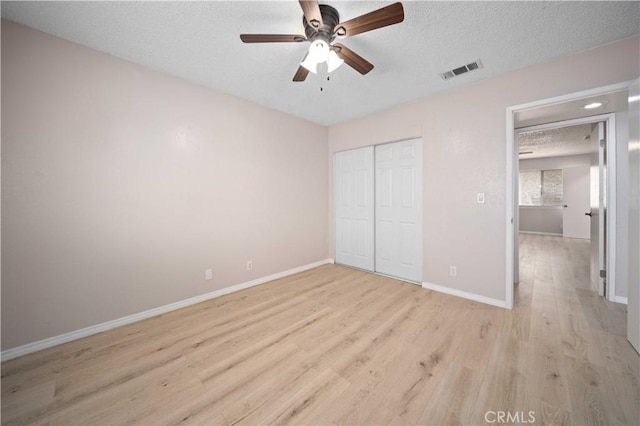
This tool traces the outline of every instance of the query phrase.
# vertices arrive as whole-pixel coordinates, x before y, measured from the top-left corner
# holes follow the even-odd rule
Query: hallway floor
[[[544,399],[566,402],[561,404],[571,409],[572,424],[640,424],[639,403],[639,375],[640,359],[626,338],[626,306],[608,301],[595,292],[590,280],[590,241],[586,240],[526,234],[520,234],[520,282],[516,287],[514,312],[518,317],[530,319],[521,322],[530,326],[520,333],[532,345],[540,344],[546,346],[540,360],[540,380],[547,380],[550,374],[562,382],[560,387],[549,387],[550,393]]]

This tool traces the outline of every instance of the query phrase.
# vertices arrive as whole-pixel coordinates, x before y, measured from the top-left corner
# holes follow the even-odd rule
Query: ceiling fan
[[[310,47],[293,78],[295,82],[304,81],[309,72],[317,73],[317,64],[326,62],[330,73],[344,62],[363,75],[371,71],[374,67],[371,63],[340,43],[334,43],[336,38],[340,39],[402,22],[404,18],[404,11],[401,3],[395,3],[341,23],[339,14],[336,9],[328,5],[321,5],[315,0],[299,0],[303,13],[303,22],[305,35],[273,34],[241,34],[240,38],[245,43],[296,42],[311,42]]]

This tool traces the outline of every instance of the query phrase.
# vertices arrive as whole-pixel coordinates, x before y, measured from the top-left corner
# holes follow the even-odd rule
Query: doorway
[[[419,284],[422,282],[422,139],[413,139],[335,153],[335,219],[336,233],[335,262],[342,265],[353,267]]]
[[[514,164],[518,170],[514,189],[517,194],[516,221],[518,225],[515,231],[518,235],[514,245],[517,263],[515,270],[514,282],[519,282],[523,261],[528,263],[524,269],[531,272],[531,256],[526,253],[520,258],[520,245],[528,246],[521,238],[527,234],[553,236],[556,244],[572,248],[575,253],[574,259],[575,269],[567,279],[579,277],[580,286],[590,286],[601,295],[606,295],[606,183],[606,124],[615,117],[607,115],[519,128],[515,132],[519,160]],[[529,237],[526,242],[536,242],[539,246],[544,239]],[[569,243],[566,239],[581,240]],[[587,261],[580,259],[584,255]]]
[[[616,152],[615,130],[616,126],[616,114],[627,109],[627,96],[629,83],[620,83],[613,85],[599,88],[507,108],[507,133],[506,137],[507,165],[507,251],[506,296],[508,308],[513,306],[514,283],[518,282],[519,275],[518,266],[518,231],[519,227],[518,200],[518,190],[515,184],[518,178],[518,151],[516,143],[517,134],[514,130],[519,127],[540,126],[557,127],[562,120],[564,125],[591,123],[602,121],[606,122],[604,130],[606,137],[603,148],[605,152],[609,152],[607,167],[602,169],[603,176],[607,184],[607,190],[604,194],[604,204],[608,217],[616,218]],[[617,240],[615,220],[608,220],[603,228],[605,246],[607,251],[605,265],[607,286],[600,291],[612,302],[616,297],[616,254]],[[590,103],[595,103],[596,100],[602,100],[599,106],[605,106],[594,111],[583,108]]]

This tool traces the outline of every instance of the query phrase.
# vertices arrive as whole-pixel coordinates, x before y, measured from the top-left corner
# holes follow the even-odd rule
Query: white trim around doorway
[[[514,224],[515,214],[514,188],[515,178],[515,136],[514,115],[516,111],[566,102],[593,96],[625,90],[629,88],[633,81],[629,81],[606,86],[563,95],[509,107],[506,110],[506,275],[505,280],[506,298],[505,303],[507,308],[513,308],[514,280],[514,264],[516,260],[514,256],[515,232]],[[615,138],[611,137],[615,134],[615,114],[603,114],[602,116],[590,117],[529,127],[528,130],[541,130],[545,128],[554,128],[590,122],[603,121],[603,115],[607,123],[607,150],[608,154],[607,179],[608,184],[607,193],[607,213],[610,218],[615,218],[616,212],[616,197],[611,195],[616,191]],[[607,220],[607,270],[609,287],[607,297],[612,302],[615,298],[615,274],[616,258],[615,247],[616,237],[615,220]]]

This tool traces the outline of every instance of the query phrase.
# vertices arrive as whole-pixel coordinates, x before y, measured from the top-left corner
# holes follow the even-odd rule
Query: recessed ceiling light
[[[582,107],[585,109],[593,109],[601,107],[603,104],[600,102],[595,102],[588,104]]]

